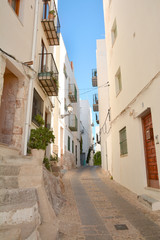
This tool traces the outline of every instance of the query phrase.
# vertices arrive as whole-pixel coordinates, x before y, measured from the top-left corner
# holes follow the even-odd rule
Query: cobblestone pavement
[[[151,240],[160,240],[160,212],[153,212],[149,209],[137,201],[137,196],[107,177],[106,175],[102,173],[101,168],[91,167],[85,167],[67,172],[64,177],[66,202],[59,215],[59,240],[126,240],[138,240],[142,239]]]

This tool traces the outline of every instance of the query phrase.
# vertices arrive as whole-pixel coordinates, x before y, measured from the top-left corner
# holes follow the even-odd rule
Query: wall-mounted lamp
[[[67,107],[68,114],[64,114],[59,117],[63,118],[70,115],[70,113],[71,115],[73,111],[73,107],[70,103]]]
[[[91,127],[94,127],[94,123],[91,123]]]

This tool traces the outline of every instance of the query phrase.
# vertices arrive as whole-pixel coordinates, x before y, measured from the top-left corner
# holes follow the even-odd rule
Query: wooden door
[[[152,124],[152,120],[151,113],[149,113],[143,118],[142,119],[143,123],[144,137],[144,142],[146,158],[146,166],[148,182],[148,186],[151,187],[155,188],[159,188],[159,184],[158,171],[157,164],[155,147],[153,129]]]

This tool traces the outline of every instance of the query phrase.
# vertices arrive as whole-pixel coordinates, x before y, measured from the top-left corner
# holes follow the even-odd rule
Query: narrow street
[[[113,181],[111,180],[103,174],[100,168],[96,167],[84,167],[79,169],[68,171],[64,177],[66,202],[59,216],[59,235],[58,239],[71,240],[78,240],[82,239],[91,240],[125,240],[129,239],[136,240],[140,239],[155,240],[160,239],[160,212],[152,212],[145,206],[137,200],[137,196]]]

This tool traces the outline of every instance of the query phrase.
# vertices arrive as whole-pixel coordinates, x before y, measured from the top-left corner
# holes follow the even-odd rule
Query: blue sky
[[[92,80],[91,82],[92,74],[92,69],[96,67],[96,40],[105,38],[104,28],[103,7],[103,0],[58,0],[58,10],[61,27],[61,31],[68,54],[70,61],[73,61],[74,67],[75,76],[78,86],[80,90],[80,98],[89,100],[91,107],[93,103],[93,95],[96,91],[96,89],[92,87]],[[95,116],[93,118],[95,121]]]

